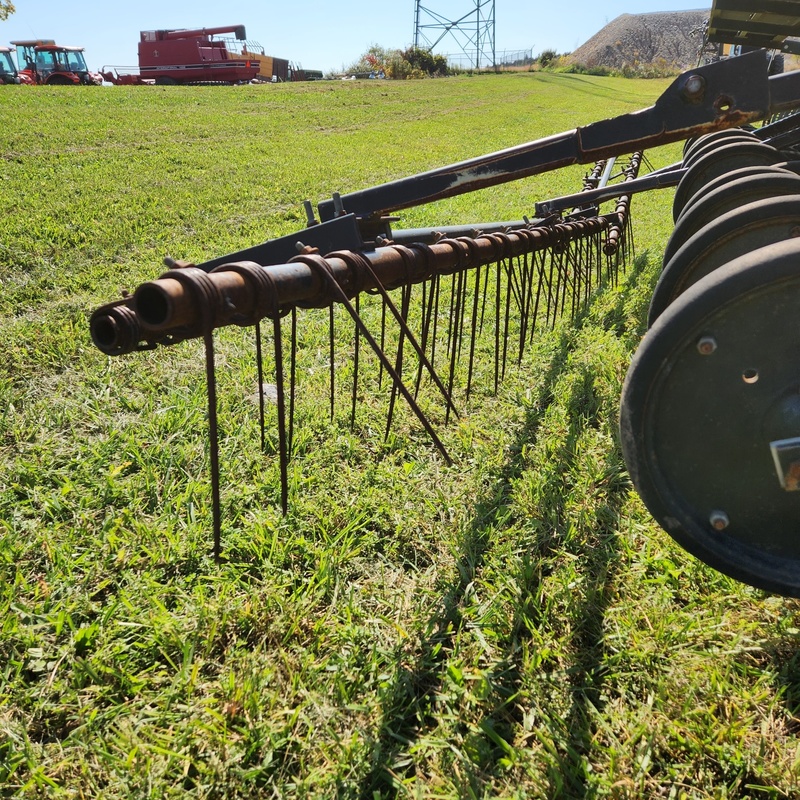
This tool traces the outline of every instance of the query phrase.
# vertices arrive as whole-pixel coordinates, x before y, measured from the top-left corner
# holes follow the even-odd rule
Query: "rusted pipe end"
[[[120,355],[132,352],[137,349],[141,336],[141,332],[135,312],[127,305],[123,303],[105,305],[94,312],[89,321],[90,333],[92,340],[97,348],[107,355]]]
[[[176,319],[177,309],[175,298],[183,298],[185,294],[183,287],[177,280],[170,278],[162,278],[156,281],[151,281],[141,284],[135,291],[133,297],[133,306],[137,315],[147,327],[156,330],[183,324],[188,320]]]

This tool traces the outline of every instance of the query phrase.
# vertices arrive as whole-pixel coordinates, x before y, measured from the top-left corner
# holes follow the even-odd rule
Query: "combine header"
[[[346,327],[351,377],[351,422],[355,419],[365,344],[373,351],[390,393],[387,433],[399,398],[406,402],[445,461],[450,459],[432,421],[435,397],[445,423],[473,388],[477,350],[492,354],[496,387],[509,360],[520,360],[538,330],[579,312],[601,281],[613,281],[630,246],[630,202],[636,192],[675,185],[675,231],[666,248],[664,270],[653,298],[650,327],[631,365],[622,396],[621,435],[626,462],[637,489],[658,522],[684,547],[727,574],[771,591],[800,597],[800,398],[798,303],[800,292],[800,180],[792,149],[800,139],[800,72],[769,77],[767,53],[760,51],[693,69],[679,76],[651,108],[392,182],[306,206],[308,226],[296,233],[196,265],[168,260],[169,270],[124,298],[96,310],[90,320],[91,335],[99,350],[115,356],[199,337],[205,341],[215,553],[219,556],[221,524],[214,330],[227,325],[254,327],[261,386],[261,322],[270,321],[275,378],[282,506],[288,509],[288,464],[293,447],[298,328],[304,308],[329,309],[331,411],[335,394],[334,348]],[[536,204],[536,218],[409,230],[395,229],[393,212],[574,164],[592,165],[580,192]],[[684,162],[640,177],[644,148],[686,140]],[[787,34],[785,18],[736,12],[736,27],[764,33],[772,47]],[[733,0],[719,0],[712,12],[712,32],[721,12],[733,6]],[[342,309],[350,323],[335,325],[335,308]],[[459,363],[467,380],[454,378]]]

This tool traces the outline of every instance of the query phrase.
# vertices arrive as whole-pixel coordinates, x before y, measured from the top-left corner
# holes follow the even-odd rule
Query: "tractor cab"
[[[29,77],[33,83],[51,85],[100,85],[103,81],[99,74],[89,71],[83,54],[84,48],[60,46],[50,41],[40,41],[11,42],[16,46],[17,60],[21,67],[19,73],[21,77]]]
[[[10,48],[4,46],[0,46],[0,84],[17,84],[28,81],[22,81],[19,75],[11,54],[12,52]]]

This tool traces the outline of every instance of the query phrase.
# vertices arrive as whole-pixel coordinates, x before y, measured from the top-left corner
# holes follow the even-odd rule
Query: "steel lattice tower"
[[[448,36],[456,43],[461,53],[475,69],[496,66],[495,39],[495,0],[474,0],[472,7],[456,19],[449,19],[442,13],[423,5],[422,0],[415,0],[414,47],[431,51]]]

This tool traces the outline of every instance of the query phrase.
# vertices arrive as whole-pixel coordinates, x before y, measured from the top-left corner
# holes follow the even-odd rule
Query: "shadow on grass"
[[[574,460],[577,440],[587,425],[598,425],[601,420],[586,415],[586,409],[598,410],[593,395],[593,376],[585,369],[568,399],[559,398],[568,411],[568,429],[553,458],[560,468],[552,470],[543,487],[545,523],[538,528],[514,580],[521,594],[507,637],[497,643],[498,651],[510,654],[487,676],[497,701],[478,726],[484,737],[470,749],[475,766],[458,765],[463,796],[480,796],[488,778],[504,770],[499,758],[512,751],[513,736],[521,721],[521,710],[517,701],[523,688],[523,669],[520,640],[530,637],[531,627],[545,624],[548,615],[538,602],[550,555],[565,548],[582,563],[581,597],[572,609],[572,620],[578,620],[570,647],[577,654],[570,675],[571,708],[563,719],[550,718],[546,722],[552,742],[548,796],[584,797],[587,793],[584,758],[594,734],[592,716],[602,706],[603,666],[603,621],[618,560],[615,539],[628,486],[624,478],[610,488],[608,504],[600,507],[591,523],[595,535],[567,541],[566,520],[559,499],[564,493],[564,477]],[[462,607],[492,545],[491,533],[507,521],[507,502],[515,481],[526,469],[523,450],[538,438],[543,419],[572,350],[573,331],[587,324],[588,312],[575,319],[572,329],[561,334],[539,386],[538,395],[511,450],[512,454],[488,495],[476,503],[472,523],[462,541],[455,579],[441,589],[441,600],[415,653],[398,652],[395,679],[385,695],[382,718],[374,739],[370,769],[361,782],[360,798],[393,798],[403,793],[403,782],[414,779],[414,744],[437,726],[433,704],[444,685],[447,660],[462,622]],[[603,324],[621,335],[636,334],[613,322],[623,318],[626,301],[647,261],[647,253],[637,257],[613,310],[604,315]],[[606,474],[619,473],[620,455],[617,448],[607,456]]]

